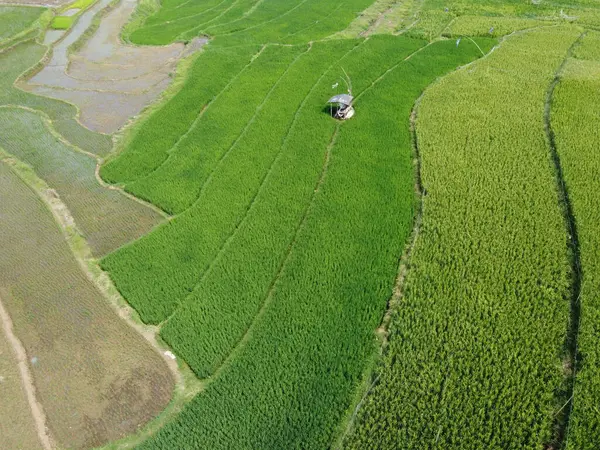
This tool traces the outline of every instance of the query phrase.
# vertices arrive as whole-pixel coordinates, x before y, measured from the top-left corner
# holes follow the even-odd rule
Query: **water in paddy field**
[[[170,83],[178,61],[204,45],[206,39],[195,39],[187,47],[180,43],[157,47],[130,46],[123,43],[120,38],[120,32],[136,8],[137,2],[130,0],[123,1],[103,18],[99,27],[79,51],[69,55],[68,48],[80,38],[90,26],[95,15],[110,4],[112,0],[101,0],[82,15],[63,40],[55,46],[49,63],[26,83],[25,88],[39,94],[60,99],[76,105],[80,111],[80,122],[93,131],[111,134],[118,130],[131,118],[135,116],[147,105],[153,102]],[[44,43],[49,44],[56,42],[63,37],[65,32],[47,32]]]

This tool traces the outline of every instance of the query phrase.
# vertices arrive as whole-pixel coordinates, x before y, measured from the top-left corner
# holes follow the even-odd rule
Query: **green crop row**
[[[356,16],[371,4],[370,0],[348,0],[343,3],[333,0],[304,0],[293,3],[289,2],[264,2],[251,14],[239,20],[208,28],[204,32],[212,36],[219,36],[218,45],[237,45],[247,42],[268,42],[299,43],[323,38],[342,30],[349,25]]]
[[[260,182],[262,176],[260,171],[267,171],[272,147],[265,144],[265,154],[257,153],[257,172],[243,172],[253,168],[235,163],[238,158],[252,162],[253,150],[248,150],[249,143],[260,146],[262,140],[282,138],[278,133],[279,129],[270,134],[256,125],[266,126],[260,120],[260,98],[253,96],[254,92],[245,91],[224,116],[224,123],[210,123],[228,139],[220,142],[224,147],[213,149],[219,152],[218,157],[199,155],[200,164],[190,166],[190,172],[205,181],[199,197],[192,207],[152,233],[130,246],[121,249],[103,260],[102,265],[110,273],[118,288],[139,312],[145,322],[158,323],[171,314],[178,301],[191,292],[198,279],[231,231],[253,193],[252,186]],[[273,46],[265,49],[252,65],[254,79],[263,82],[264,86],[254,85],[262,90],[264,96],[285,73],[289,65],[307,50],[308,46],[294,47]],[[246,93],[250,96],[247,104],[243,99]],[[285,116],[289,122],[293,118]]]
[[[255,193],[286,138],[297,108],[311,89],[310,79],[297,78],[296,69],[290,69],[291,73],[284,73],[292,57],[308,47],[292,47],[270,46],[250,65],[251,76],[236,80],[230,90],[235,93],[231,102],[226,102],[227,110],[218,112],[221,121],[211,120],[199,125],[203,133],[191,130],[189,143],[202,151],[188,149],[181,153],[181,165],[176,182],[174,176],[164,177],[162,199],[170,194],[175,202],[179,197],[197,199],[190,208],[151,234],[105,258],[102,263],[105,270],[109,271],[117,287],[147,322],[156,323],[163,321],[172,313],[178,302],[190,293],[221,247],[243,217]],[[371,58],[366,62],[390,65],[403,56],[403,52],[393,55],[381,55],[375,42]],[[250,94],[252,109],[240,106],[239,98]],[[271,89],[271,95],[262,103],[254,91],[262,92],[263,98]],[[334,80],[339,82],[342,71],[338,68]],[[179,188],[179,184],[193,190],[189,193]],[[150,198],[144,191],[135,193]],[[198,145],[202,138],[207,142],[202,146]],[[277,82],[277,72],[284,77]],[[153,183],[148,183],[148,189],[154,189]],[[304,65],[300,57],[295,63]],[[355,81],[360,89],[361,79]],[[352,41],[343,45],[355,45]],[[331,57],[324,61],[331,63]],[[333,58],[340,58],[333,53]]]
[[[261,284],[248,286],[265,302],[242,344],[216,378],[172,423],[168,424],[140,448],[328,448],[375,345],[374,329],[380,321],[393,285],[399,257],[412,227],[414,204],[414,170],[409,128],[409,115],[416,97],[436,77],[476,57],[480,52],[473,44],[457,47],[450,41],[436,43],[416,53],[405,62],[394,64],[386,75],[383,64],[368,64],[356,56],[373,57],[366,49],[371,40],[349,54],[342,62],[361,84],[356,93],[365,92],[356,100],[356,116],[347,123],[336,125],[322,109],[322,98],[326,95],[336,71],[325,77],[305,104],[307,109],[298,120],[319,130],[321,144],[307,148],[305,156],[300,142],[294,143],[302,135],[308,143],[309,130],[299,126],[290,138],[289,148],[248,220],[257,224],[256,233],[269,233],[267,224],[259,225],[261,221],[274,220],[273,236],[253,237],[273,247],[280,256],[267,256],[274,262],[255,268],[268,272],[266,277],[253,277]],[[388,37],[373,40],[373,48],[381,50],[381,57],[394,55],[396,62],[423,43]],[[205,302],[223,302],[223,310],[239,311],[236,300],[244,301],[248,298],[233,291],[214,293],[234,298],[196,299]],[[234,261],[227,282],[244,270],[253,272],[252,262],[246,266],[240,261]],[[288,210],[292,198],[302,204],[296,212]],[[339,131],[330,148],[327,142],[336,127]],[[282,180],[286,177],[300,177],[298,185]],[[205,343],[190,336],[190,343],[200,348]],[[283,237],[282,228],[288,228],[284,242],[277,243]],[[281,220],[263,215],[287,215]],[[489,50],[491,40],[479,44]],[[236,239],[236,245],[251,245]]]
[[[417,140],[422,159],[423,221],[404,286],[404,296],[392,320],[388,346],[368,397],[361,404],[352,434],[346,439],[346,448],[449,448],[472,449],[492,448],[537,449],[551,443],[555,417],[565,400],[558,394],[564,385],[563,348],[569,317],[571,278],[564,219],[559,205],[554,171],[545,132],[544,113],[546,93],[556,71],[579,34],[577,29],[555,27],[513,35],[485,59],[442,79],[427,91],[418,109]]]
[[[235,6],[241,3],[248,3],[231,0],[223,0],[207,8],[208,4],[203,4],[202,9],[195,6],[176,8],[162,8],[155,14],[150,16],[141,27],[133,31],[130,36],[133,42],[143,44],[162,44],[172,42],[176,40],[180,37],[185,40],[190,39],[199,35],[199,28],[205,25],[207,26],[214,22],[222,18],[232,11],[236,11]]]
[[[251,145],[245,152],[252,160],[247,162],[240,156],[231,162],[246,167],[245,174],[251,178],[250,167],[257,164],[259,151],[250,152],[250,148],[257,147],[268,155],[277,154],[243,218],[194,290],[161,331],[161,335],[188,363],[201,376],[208,376],[220,365],[248,328],[263,303],[290,246],[313,195],[325,158],[326,150],[336,127],[323,111],[323,98],[327,97],[342,65],[354,75],[356,89],[364,89],[376,72],[370,67],[379,67],[380,71],[420,47],[424,43],[418,41],[385,38],[369,40],[366,44],[355,47],[360,41],[328,41],[314,44],[310,52],[289,71],[285,80],[272,95],[272,101],[265,105],[265,115],[257,119],[265,126],[257,126],[254,132],[257,138],[264,136],[259,146],[254,139],[243,145]]]
[[[569,59],[554,94],[552,105],[551,123],[555,134],[555,142],[576,224],[582,274],[580,294],[578,300],[580,310],[578,344],[578,359],[575,385],[572,403],[566,406],[572,410],[566,448],[570,450],[596,450],[600,441],[600,416],[597,411],[600,400],[600,351],[599,347],[600,301],[600,209],[598,205],[598,193],[600,189],[600,153],[600,119],[598,115],[600,100],[600,33],[590,32],[575,50],[576,59]]]
[[[219,2],[210,2],[202,5],[182,4],[175,6],[165,6],[149,17],[144,24],[130,34],[132,42],[143,44],[164,44],[179,40],[189,40],[198,35],[223,36],[219,41],[221,45],[233,45],[253,43],[266,43],[281,42],[298,44],[325,37],[343,29],[370,4],[370,0],[349,0],[342,3],[336,0],[298,0],[292,1],[226,0]]]
[[[228,156],[230,152],[238,153],[244,151],[237,148],[245,142],[254,138],[247,135],[254,123],[261,120],[260,115],[265,102],[270,99],[272,91],[283,76],[287,75],[288,67],[300,54],[308,49],[307,45],[296,47],[286,47],[274,46],[266,47],[255,61],[235,77],[234,82],[218,94],[186,134],[170,152],[167,160],[147,177],[126,185],[128,191],[153,203],[172,214],[180,213],[193,205],[202,192],[211,175],[222,159]],[[290,121],[291,116],[282,119]]]
[[[178,93],[140,125],[121,153],[102,166],[100,174],[106,181],[114,183],[124,183],[144,177],[155,170],[168,159],[169,153],[192,127],[202,110],[209,107],[211,103],[228,84],[251,60],[260,48],[251,46],[231,49],[220,49],[208,48],[194,61],[188,77]]]

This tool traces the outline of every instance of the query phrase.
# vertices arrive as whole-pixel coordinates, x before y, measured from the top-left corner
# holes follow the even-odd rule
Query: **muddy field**
[[[158,97],[171,82],[178,60],[201,47],[205,41],[198,39],[185,46],[179,43],[158,47],[138,47],[124,44],[120,38],[120,31],[132,14],[137,4],[136,0],[123,0],[103,17],[97,30],[77,52],[69,53],[69,47],[79,39],[90,26],[95,15],[108,5],[112,0],[101,0],[89,10],[83,14],[69,33],[53,47],[52,57],[45,67],[21,87],[36,93],[67,101],[78,106],[80,113],[80,122],[92,130],[104,133],[113,133]],[[61,38],[62,34],[53,32],[46,36],[46,44]]]
[[[160,413],[171,399],[174,383],[173,377],[165,362],[146,340],[119,318],[102,295],[81,270],[52,215],[34,192],[5,164],[0,163],[0,215],[3,225],[0,231],[0,296],[13,324],[14,332],[27,354],[27,361],[35,386],[37,399],[43,407],[51,436],[61,448],[91,448],[119,438],[136,431],[138,427]],[[16,392],[2,399],[9,398],[17,413],[26,416],[22,398]],[[7,368],[6,380],[16,386],[14,364]],[[25,431],[23,437],[32,435],[27,418],[20,422]],[[0,382],[0,393],[5,388]],[[0,341],[0,351],[5,351]]]

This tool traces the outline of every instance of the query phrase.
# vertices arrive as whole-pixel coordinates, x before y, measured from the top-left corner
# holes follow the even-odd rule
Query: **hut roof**
[[[339,103],[345,105],[351,105],[354,97],[348,94],[338,94],[329,99],[328,103]]]

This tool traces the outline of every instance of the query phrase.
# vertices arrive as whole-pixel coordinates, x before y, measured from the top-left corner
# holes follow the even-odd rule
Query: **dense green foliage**
[[[147,199],[170,213],[179,213],[191,207],[199,196],[210,196],[211,172],[219,170],[225,159],[237,159],[238,154],[247,154],[257,145],[268,146],[268,138],[276,139],[279,135],[274,129],[267,133],[265,129],[251,126],[256,122],[275,125],[269,122],[286,113],[276,111],[276,107],[268,108],[274,90],[281,84],[282,78],[289,79],[288,73],[308,47],[307,45],[293,47],[270,46],[262,49],[255,61],[235,77],[235,81],[218,95],[186,135],[170,153],[167,161],[149,176],[132,184],[127,185],[127,190],[136,195]],[[279,119],[285,122],[291,120],[291,115]],[[271,114],[268,119],[264,117],[266,108]],[[203,204],[202,209],[206,208],[206,200],[200,199]],[[295,94],[303,92],[300,85]],[[291,97],[288,102],[294,104]]]
[[[598,193],[600,189],[600,155],[598,151],[600,144],[600,121],[597,108],[600,103],[600,33],[590,32],[575,50],[575,58],[569,59],[553,97],[551,121],[555,136],[555,140],[576,222],[583,277],[580,296],[578,300],[581,310],[578,344],[579,358],[567,445],[568,450],[596,450],[600,441],[600,416],[597,411],[600,400],[600,350],[599,346],[600,302],[600,209],[598,205]]]
[[[271,95],[261,112],[266,115],[257,118],[257,123],[263,123],[247,133],[257,135],[243,153],[231,159],[231,165],[244,168],[245,177],[261,181],[253,190],[251,202],[206,272],[196,285],[195,289],[162,330],[161,335],[183,356],[198,374],[205,376],[214,371],[241,338],[260,308],[286,255],[312,197],[335,126],[322,112],[323,99],[331,90],[331,85],[337,74],[337,64],[342,64],[355,74],[356,88],[363,89],[370,80],[372,69],[365,73],[361,66],[385,67],[391,57],[402,58],[424,44],[418,41],[383,39],[372,39],[356,48],[359,41],[330,41],[313,44],[311,50],[295,63]],[[252,175],[253,166],[260,169],[258,157],[267,158],[269,171]],[[250,186],[246,178],[239,186],[234,182],[234,192]],[[339,62],[330,55],[344,56]]]
[[[177,183],[165,176],[160,196],[178,201],[179,197],[194,205],[152,234],[106,258],[102,266],[109,271],[119,289],[140,313],[144,321],[159,323],[170,315],[177,303],[193,290],[199,278],[244,216],[255,194],[288,133],[298,106],[312,87],[311,78],[297,78],[300,72],[291,69],[291,76],[286,69],[291,59],[308,50],[308,46],[294,47],[269,46],[253,61],[218,100],[226,101],[227,111],[218,112],[231,129],[222,129],[207,112],[189,133],[189,144],[199,150],[173,153],[172,161],[180,161],[179,176]],[[263,99],[249,95],[248,107],[239,105],[240,95],[254,94],[245,87],[249,85],[263,93]],[[217,128],[211,134],[212,138],[201,146],[196,135],[196,127],[205,131]],[[353,47],[355,41],[350,41],[340,44],[330,44],[335,59],[337,45]],[[327,81],[331,84],[339,79],[341,70],[336,69]],[[321,95],[320,102],[331,93],[331,87]],[[256,153],[252,146],[259,146],[263,152]],[[305,67],[302,57],[295,61]],[[186,193],[178,185],[193,190]],[[253,80],[259,80],[265,85],[253,84]],[[150,192],[158,191],[149,183]],[[409,50],[415,41],[407,41]],[[332,62],[327,58],[324,62],[328,67]],[[395,58],[403,57],[399,51]],[[152,198],[144,192],[145,198]]]
[[[440,42],[418,51],[408,61],[400,62],[419,43],[400,38],[374,38],[350,51],[340,62],[352,75],[357,99],[357,116],[347,123],[337,124],[322,111],[322,103],[338,73],[335,69],[328,71],[307,99],[281,157],[253,205],[243,228],[233,239],[242,252],[233,246],[226,247],[222,258],[231,257],[231,266],[215,265],[214,274],[221,272],[229,284],[244,271],[250,272],[238,286],[259,298],[249,313],[236,301],[255,301],[225,285],[211,297],[197,298],[207,309],[185,308],[181,314],[200,314],[199,320],[208,319],[212,328],[223,324],[232,332],[234,327],[249,328],[233,355],[203,393],[199,394],[174,422],[164,428],[141,448],[327,448],[361,377],[365,362],[373,352],[374,331],[381,318],[396,275],[399,254],[412,227],[414,170],[408,119],[415,98],[437,76],[478,56],[479,50],[472,44],[457,47],[452,41]],[[198,352],[222,337],[201,331],[197,338],[191,335],[188,346],[196,346]],[[250,316],[260,309],[252,323],[231,324],[215,316],[218,303],[223,314]],[[320,138],[304,149],[295,139],[310,135],[312,125]],[[394,108],[381,115],[393,96]],[[243,232],[258,242],[244,242]],[[262,259],[271,259],[263,266],[254,266]],[[253,253],[264,242],[263,254]],[[253,276],[256,285],[243,282]],[[490,40],[479,44],[489,50]],[[379,56],[366,48],[378,49]],[[263,222],[272,220],[273,229]],[[266,255],[272,248],[277,255]],[[368,64],[380,58],[380,64]]]
[[[392,321],[389,345],[370,395],[360,409],[346,448],[454,448],[469,449],[494,448],[538,449],[551,441],[554,416],[562,405],[554,393],[563,383],[562,357],[569,314],[570,270],[564,221],[559,206],[554,172],[545,135],[543,115],[547,88],[579,32],[573,29],[549,28],[512,36],[486,58],[441,80],[427,91],[418,109],[417,133],[422,165],[424,219],[405,284],[405,296]]]

